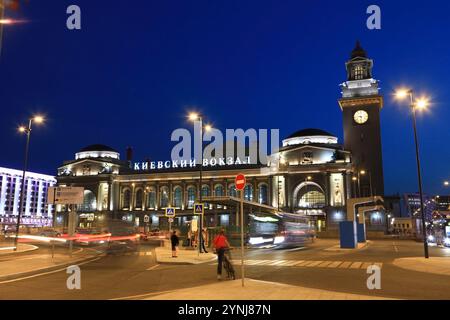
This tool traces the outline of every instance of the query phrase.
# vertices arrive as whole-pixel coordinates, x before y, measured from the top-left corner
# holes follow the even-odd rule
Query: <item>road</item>
[[[377,240],[365,248],[354,252],[336,252],[329,249],[336,244],[336,240],[325,240],[316,241],[309,248],[290,250],[258,249],[248,250],[246,257],[252,265],[246,266],[246,276],[255,279],[341,292],[405,299],[450,299],[450,276],[443,276],[405,270],[392,265],[392,261],[396,258],[422,255],[423,248],[420,242]],[[0,283],[0,299],[113,299],[124,298],[135,299],[181,288],[187,288],[217,282],[214,263],[207,263],[199,265],[166,265],[156,263],[154,249],[157,244],[147,243],[141,245],[136,252],[107,256],[101,259],[81,266],[81,290],[68,290],[66,286],[67,275],[64,271],[8,283]],[[366,266],[370,263],[379,263],[382,267],[381,290],[368,290],[366,284],[367,277]],[[450,249],[430,247],[430,256],[450,256]],[[235,261],[239,259],[239,250],[232,254]],[[236,265],[238,278],[241,269]],[[295,262],[297,266],[287,266]],[[298,261],[304,261],[298,266]]]

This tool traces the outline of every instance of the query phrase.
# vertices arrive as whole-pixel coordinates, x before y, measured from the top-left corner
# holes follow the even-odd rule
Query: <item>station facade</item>
[[[378,82],[372,78],[373,61],[367,57],[358,42],[346,66],[348,79],[341,85],[342,97],[339,102],[343,115],[344,143],[340,143],[335,135],[320,129],[302,129],[283,139],[279,151],[269,156],[269,164],[253,164],[245,159],[235,159],[213,162],[203,167],[202,182],[200,186],[200,165],[190,161],[175,166],[169,161],[157,163],[133,163],[132,152],[127,150],[126,160],[121,160],[119,152],[105,145],[91,145],[77,152],[74,160],[64,162],[58,169],[57,181],[59,186],[81,186],[85,188],[84,204],[78,207],[79,227],[99,227],[106,218],[122,219],[140,227],[153,228],[163,228],[168,224],[163,211],[168,207],[176,208],[175,225],[182,226],[193,218],[193,205],[201,197],[238,197],[234,182],[236,174],[243,173],[247,179],[244,195],[245,200],[268,206],[280,211],[308,215],[318,231],[337,228],[339,222],[346,219],[346,200],[357,196],[384,195],[381,149],[380,120],[379,115],[383,101],[378,92]],[[237,217],[236,208],[217,203],[211,204],[206,203],[205,222],[208,227],[234,225]],[[382,215],[369,215],[369,225],[382,228],[385,223]],[[56,225],[62,224],[65,208],[59,205]]]

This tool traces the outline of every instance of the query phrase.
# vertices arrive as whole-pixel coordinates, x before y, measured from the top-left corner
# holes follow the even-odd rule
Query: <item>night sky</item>
[[[123,159],[127,145],[134,147],[136,160],[164,160],[170,158],[172,130],[181,127],[192,128],[184,117],[194,104],[216,128],[279,128],[282,138],[301,128],[320,128],[337,135],[342,143],[342,116],[337,100],[340,96],[339,84],[346,80],[345,63],[358,38],[374,62],[374,78],[381,80],[381,92],[385,97],[385,105],[381,114],[386,193],[417,192],[417,180],[412,123],[408,107],[392,100],[392,92],[398,85],[410,85],[418,94],[427,93],[433,101],[430,111],[418,117],[418,127],[421,146],[425,193],[450,193],[443,186],[443,180],[450,179],[449,85],[450,31],[450,1],[346,1],[182,0],[146,0],[124,1],[89,0],[31,0],[17,12],[7,12],[8,16],[25,19],[30,22],[5,27],[2,55],[0,59],[0,144],[2,148],[0,166],[22,169],[24,137],[18,134],[16,128],[35,112],[44,112],[48,119],[45,126],[34,129],[31,139],[30,170],[50,174],[65,160],[71,160],[80,148],[95,143],[110,145],[120,151]],[[69,31],[66,27],[66,7],[71,4],[80,5],[82,12],[82,31]],[[382,30],[366,29],[366,8],[371,4],[380,5],[382,12]]]

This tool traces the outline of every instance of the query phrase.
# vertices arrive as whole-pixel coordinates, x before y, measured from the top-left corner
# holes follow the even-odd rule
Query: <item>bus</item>
[[[262,248],[278,248],[301,247],[313,241],[315,236],[315,231],[308,216],[296,214],[288,213],[265,214],[259,213],[254,213],[249,215],[249,220],[248,243],[251,247]]]

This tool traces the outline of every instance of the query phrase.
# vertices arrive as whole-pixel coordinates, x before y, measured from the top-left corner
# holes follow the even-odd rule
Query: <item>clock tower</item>
[[[342,97],[338,102],[343,113],[344,147],[346,150],[351,151],[353,164],[356,177],[359,171],[360,191],[360,197],[375,195],[384,196],[384,186],[381,143],[380,114],[383,104],[383,98],[379,93],[378,81],[372,78],[373,60],[369,59],[365,51],[358,41],[351,54],[350,60],[346,61],[347,81],[341,84],[342,93]]]

